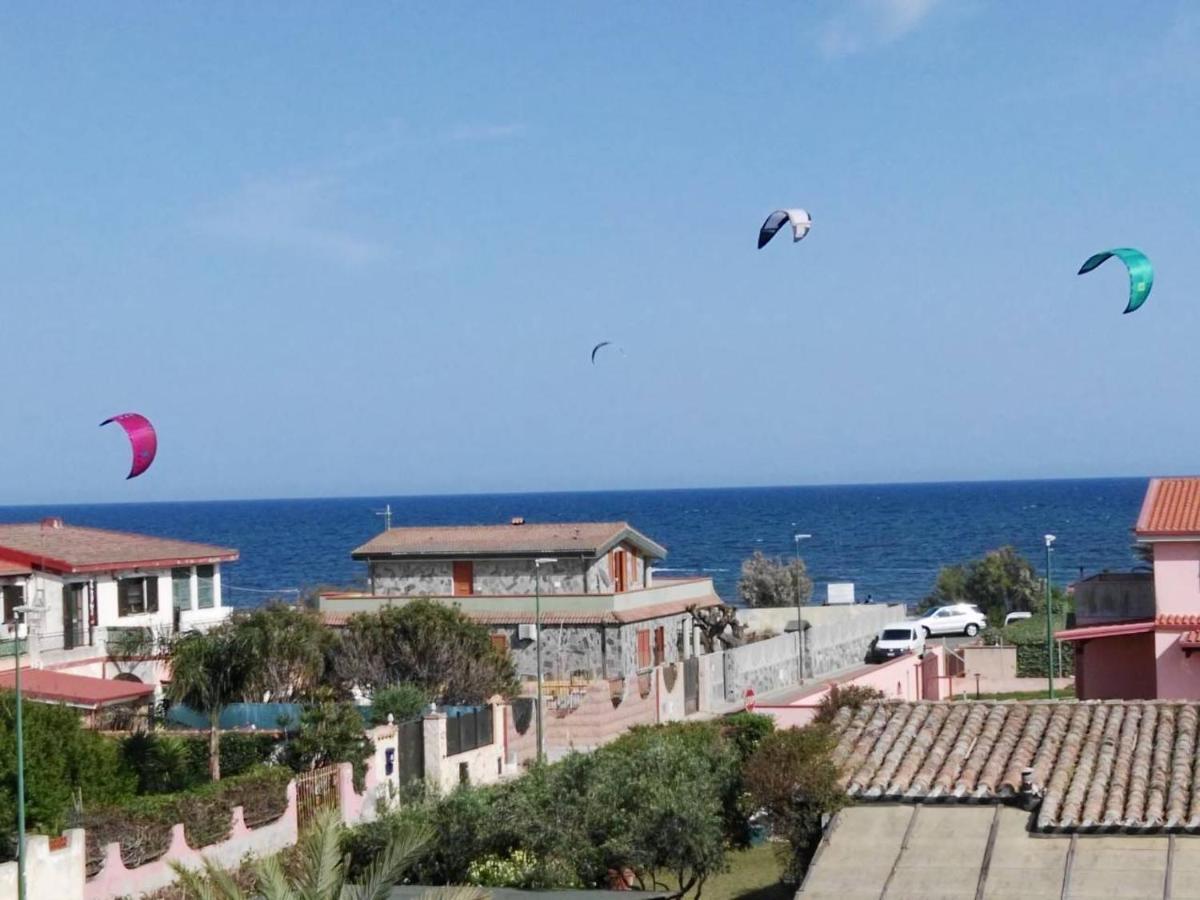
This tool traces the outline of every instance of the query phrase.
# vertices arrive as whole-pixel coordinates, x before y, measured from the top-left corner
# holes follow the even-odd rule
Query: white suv
[[[986,617],[976,605],[963,603],[939,607],[928,612],[916,622],[917,626],[923,629],[926,636],[952,634],[964,634],[972,637],[987,625]]]

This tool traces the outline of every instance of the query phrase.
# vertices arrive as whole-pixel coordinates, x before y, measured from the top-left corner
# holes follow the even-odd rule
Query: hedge
[[[277,766],[261,766],[244,774],[175,794],[140,797],[118,804],[85,812],[80,823],[86,830],[88,876],[98,873],[103,861],[105,848],[109,843],[119,842],[123,863],[132,868],[160,858],[169,849],[172,826],[182,822],[189,846],[198,849],[226,839],[230,834],[232,809],[242,805],[247,827],[257,827],[279,818],[287,808],[286,786],[294,776],[289,769]]]
[[[1049,672],[1046,644],[1046,616],[1040,613],[1031,618],[1014,623],[1002,630],[1002,639],[1005,643],[1017,645],[1017,677],[1047,677]],[[1060,676],[1074,676],[1073,644],[1063,643],[1055,661],[1055,675]],[[1066,616],[1060,612],[1054,616],[1053,630],[1057,631],[1066,627]],[[1061,671],[1058,665],[1061,658]]]

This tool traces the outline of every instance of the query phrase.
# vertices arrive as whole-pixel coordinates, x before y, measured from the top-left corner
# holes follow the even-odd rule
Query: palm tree
[[[226,705],[243,700],[258,674],[260,660],[250,647],[244,633],[228,623],[206,632],[188,632],[173,642],[169,652],[171,679],[164,692],[172,702],[181,703],[209,718],[210,730],[209,766],[211,779],[217,782],[220,778],[219,718]]]
[[[175,862],[174,866],[186,900],[248,900],[252,897],[264,900],[387,900],[392,887],[429,844],[432,832],[418,826],[407,825],[394,831],[385,848],[363,874],[360,884],[346,884],[346,859],[340,850],[341,824],[338,810],[326,810],[303,836],[298,847],[298,870],[290,879],[276,857],[270,857],[254,866],[254,893],[247,894],[235,882],[231,875],[206,858],[203,872],[186,869]],[[422,900],[484,900],[488,894],[476,888],[431,890]]]

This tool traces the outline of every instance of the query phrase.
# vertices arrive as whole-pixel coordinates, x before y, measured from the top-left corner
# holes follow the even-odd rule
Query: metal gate
[[[338,767],[334,765],[299,774],[296,779],[298,829],[303,832],[316,819],[323,810],[340,808],[340,798],[338,788]]]
[[[692,656],[684,661],[684,709],[685,715],[699,712],[699,657]]]
[[[423,719],[411,720],[397,724],[398,768],[399,782],[403,784],[424,778],[424,748]]]

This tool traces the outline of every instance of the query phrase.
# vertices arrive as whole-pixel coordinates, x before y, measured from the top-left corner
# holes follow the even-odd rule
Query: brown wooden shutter
[[[453,596],[469,596],[473,594],[473,563],[469,561],[454,561],[453,566]]]

